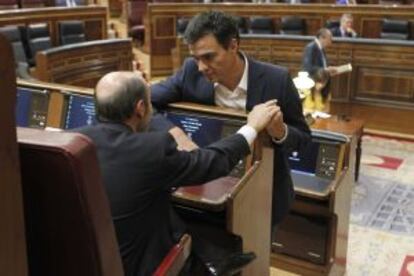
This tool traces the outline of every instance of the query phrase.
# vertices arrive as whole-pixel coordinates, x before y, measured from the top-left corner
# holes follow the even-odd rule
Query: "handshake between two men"
[[[273,99],[261,104],[256,105],[250,112],[247,117],[247,121],[246,125],[254,129],[256,133],[258,133],[265,129],[271,137],[275,139],[282,142],[286,136],[287,129],[285,124],[283,121],[283,116],[282,112],[280,108],[277,104],[277,100]],[[199,148],[184,132],[184,131],[177,127],[175,127],[169,130],[170,133],[174,138],[177,144],[177,148],[180,150],[190,151]]]

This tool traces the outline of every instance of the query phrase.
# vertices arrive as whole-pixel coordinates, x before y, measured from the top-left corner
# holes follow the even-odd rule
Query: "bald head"
[[[132,72],[123,71],[121,72],[110,72],[100,79],[96,87],[95,95],[98,118],[105,121],[118,122],[123,122],[132,116],[137,103],[142,99],[147,107],[149,105],[148,92],[148,88],[144,80],[136,73]]]

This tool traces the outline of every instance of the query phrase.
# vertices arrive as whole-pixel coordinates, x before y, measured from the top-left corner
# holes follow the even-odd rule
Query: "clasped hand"
[[[248,116],[247,124],[253,127],[258,132],[259,132],[266,128],[266,129],[270,136],[280,140],[284,135],[286,130],[283,121],[283,116],[282,112],[277,104],[277,100],[271,100],[262,104],[256,105],[253,109]]]

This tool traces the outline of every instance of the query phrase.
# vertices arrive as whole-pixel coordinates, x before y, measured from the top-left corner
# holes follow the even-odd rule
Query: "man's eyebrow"
[[[213,51],[208,51],[210,52],[207,52],[197,55],[193,53],[190,53],[190,56],[197,59],[198,58],[200,58],[208,56],[214,55],[217,53]]]

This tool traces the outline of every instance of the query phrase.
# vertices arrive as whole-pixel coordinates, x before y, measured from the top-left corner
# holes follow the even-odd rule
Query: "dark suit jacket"
[[[356,35],[354,33],[350,32],[345,32],[345,36],[342,36],[342,31],[341,33],[340,27],[336,27],[331,29],[331,32],[334,37],[350,37],[348,38],[356,37]]]
[[[328,61],[325,52],[320,50],[316,42],[312,41],[312,42],[308,43],[305,48],[304,50],[302,62],[302,69],[305,71],[309,72],[309,76],[315,75],[316,71],[324,67],[323,62],[323,57],[328,65]]]
[[[171,206],[171,188],[185,185],[202,183],[228,174],[238,161],[248,154],[250,150],[246,141],[240,134],[236,134],[200,150],[196,150],[191,152],[177,151],[174,139],[166,132],[133,133],[127,125],[107,123],[100,123],[95,126],[87,127],[77,130],[92,139],[97,147],[98,157],[105,187],[109,198],[112,215],[125,271],[125,275],[151,275],[164,256],[185,230],[176,218]]]
[[[281,67],[249,59],[248,82],[246,110],[250,111],[256,104],[262,103],[271,99],[277,99],[283,113],[284,120],[288,127],[288,136],[286,141],[281,145],[275,145],[275,154],[274,161],[275,165],[273,199],[273,209],[272,214],[273,224],[277,224],[285,216],[294,197],[294,194],[287,157],[287,153],[305,146],[310,137],[310,132],[302,114],[302,108],[297,91],[286,69]],[[194,60],[191,58],[186,60],[180,71],[166,81],[152,86],[152,103],[156,108],[161,109],[165,107],[168,103],[180,101],[186,101],[210,105],[214,105],[214,85],[200,73]],[[157,122],[153,121],[162,126],[163,122]]]
[[[317,71],[324,68],[323,59],[325,58],[326,63],[328,66],[328,60],[326,55],[324,51],[323,50],[321,51],[315,41],[311,41],[313,42],[308,43],[305,48],[304,50],[302,62],[302,70],[308,72],[311,78],[312,78]],[[329,79],[325,87],[323,89],[321,94],[325,97],[329,94],[330,79]]]

